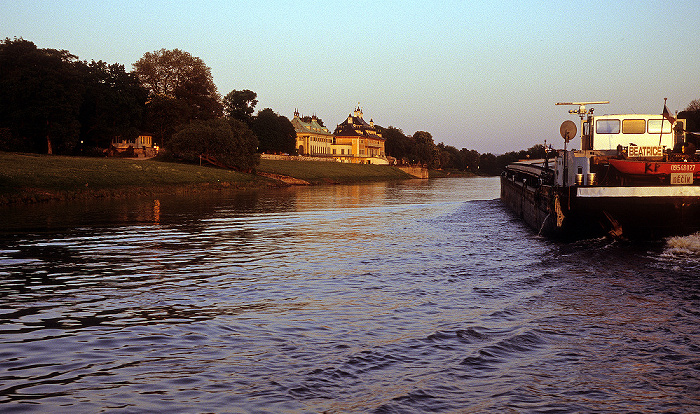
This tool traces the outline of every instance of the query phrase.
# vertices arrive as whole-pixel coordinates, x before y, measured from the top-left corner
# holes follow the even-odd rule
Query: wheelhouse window
[[[657,134],[661,133],[662,123],[661,119],[648,120],[648,132],[652,134]],[[671,133],[672,128],[672,124],[667,121],[663,121],[663,133]]]
[[[620,133],[620,119],[604,119],[602,120],[596,120],[596,134],[616,134]]]
[[[625,119],[622,123],[622,134],[644,134],[646,131],[646,123],[644,119]]]

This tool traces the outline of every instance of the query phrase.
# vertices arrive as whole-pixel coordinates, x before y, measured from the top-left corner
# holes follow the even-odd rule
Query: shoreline
[[[95,158],[0,152],[0,206],[30,204],[57,201],[115,198],[169,194],[194,194],[205,192],[238,191],[281,188],[297,185],[322,185],[404,180],[415,178],[395,167],[386,166],[334,163],[322,163],[311,161],[282,161],[262,160],[255,173],[244,173],[207,166],[174,163],[143,159]]]
[[[43,188],[23,188],[19,193],[8,195],[0,195],[0,208],[3,206],[44,203],[58,201],[58,202],[78,200],[101,199],[111,198],[116,199],[135,197],[153,196],[178,194],[179,195],[229,191],[240,191],[270,188],[282,188],[287,186],[274,183],[261,183],[257,185],[239,185],[223,182],[221,183],[176,184],[161,186],[129,186],[106,189],[54,190]]]

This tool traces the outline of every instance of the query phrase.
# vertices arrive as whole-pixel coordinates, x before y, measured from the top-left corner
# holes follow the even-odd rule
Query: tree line
[[[240,170],[251,170],[258,164],[259,152],[293,152],[295,147],[295,131],[289,119],[266,108],[253,115],[258,96],[250,90],[233,90],[222,98],[213,81],[210,68],[199,58],[178,49],[149,52],[133,64],[133,71],[128,72],[122,64],[109,64],[102,61],[83,61],[66,50],[41,49],[28,40],[6,38],[0,45],[0,151],[7,151],[75,155],[102,155],[115,137],[134,139],[146,131],[153,136],[154,142],[166,150],[171,157],[194,161],[202,155],[217,159],[218,163]]]
[[[535,159],[544,157],[546,153],[544,145],[538,144],[526,150],[511,152],[497,156],[491,153],[481,154],[475,150],[463,148],[459,150],[455,147],[441,143],[435,144],[432,135],[425,131],[418,131],[411,136],[405,135],[400,128],[391,126],[380,131],[386,140],[385,145],[387,154],[397,159],[397,164],[422,165],[432,169],[449,169],[469,172],[486,175],[498,175],[506,165],[514,161],[528,158]]]
[[[168,156],[196,162],[202,156],[214,159],[220,164],[245,171],[253,170],[259,161],[259,152],[296,154],[295,130],[289,119],[268,107],[255,113],[257,94],[249,90],[233,90],[222,97],[216,87],[209,67],[199,58],[178,49],[147,52],[134,65],[129,73],[122,64],[99,61],[83,61],[66,50],[40,49],[32,42],[19,38],[0,41],[0,151],[79,155],[102,155],[116,137],[132,139],[147,131]],[[408,136],[399,128],[392,126],[380,130],[385,140],[387,155],[395,158],[399,164],[419,164],[435,169],[452,169],[496,176],[506,164],[518,159],[543,157],[545,152],[544,145],[536,145],[527,150],[496,155],[435,143],[430,132],[420,131]],[[694,100],[686,111],[700,120],[700,106]]]

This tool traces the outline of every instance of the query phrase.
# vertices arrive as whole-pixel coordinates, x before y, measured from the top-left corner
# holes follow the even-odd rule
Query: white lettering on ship
[[[673,171],[687,171],[694,172],[696,168],[697,164],[672,164],[670,167],[672,172]]]

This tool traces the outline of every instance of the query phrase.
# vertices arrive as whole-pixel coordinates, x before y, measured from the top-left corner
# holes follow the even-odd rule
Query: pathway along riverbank
[[[313,162],[261,160],[257,170],[260,174],[249,174],[207,166],[174,163],[149,160],[55,156],[36,154],[24,154],[0,152],[0,205],[76,199],[115,197],[169,193],[186,193],[204,191],[222,191],[232,189],[270,188],[286,186],[292,183],[306,183],[311,185],[411,179],[413,177],[397,168],[387,166]]]

